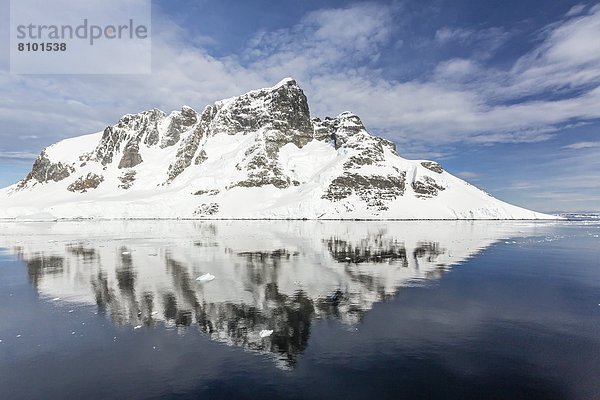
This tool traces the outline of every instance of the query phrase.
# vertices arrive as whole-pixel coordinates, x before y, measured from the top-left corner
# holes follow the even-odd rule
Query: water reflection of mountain
[[[403,286],[437,278],[450,267],[470,257],[500,238],[511,236],[513,229],[525,230],[527,225],[480,222],[328,222],[258,221],[187,222],[183,221],[107,221],[103,222],[65,222],[46,224],[0,224],[0,246],[13,251],[26,265],[31,283],[42,296],[73,303],[96,304],[115,324],[151,326],[158,323],[181,327],[195,326],[215,340],[253,350],[276,353],[285,366],[293,365],[297,356],[307,345],[313,319],[332,318],[351,324],[357,322],[374,304],[395,294]],[[199,283],[195,278],[208,271],[217,277],[213,282]],[[270,337],[261,338],[259,332],[264,329],[275,331]]]

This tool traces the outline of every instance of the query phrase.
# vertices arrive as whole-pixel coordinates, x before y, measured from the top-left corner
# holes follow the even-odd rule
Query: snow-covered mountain
[[[272,87],[217,102],[200,113],[187,106],[168,115],[158,109],[123,116],[117,123],[98,133],[64,140],[43,150],[25,179],[0,191],[0,218],[215,218],[400,219],[539,219],[556,218],[504,203],[447,172],[436,162],[424,160],[408,160],[399,156],[393,143],[368,133],[357,115],[347,111],[334,118],[311,118],[306,96],[294,80],[288,77]]]

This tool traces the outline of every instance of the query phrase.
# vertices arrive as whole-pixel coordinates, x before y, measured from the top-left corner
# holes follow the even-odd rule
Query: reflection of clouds
[[[277,354],[285,367],[293,365],[298,354],[306,348],[313,319],[335,318],[345,323],[356,323],[376,303],[392,296],[403,286],[437,278],[451,266],[468,258],[495,241],[510,234],[516,225],[482,222],[363,222],[357,223],[339,222],[225,221],[212,223],[161,221],[107,221],[103,222],[65,222],[50,224],[3,224],[0,246],[11,249],[25,262],[31,283],[43,296],[77,303],[94,304],[116,324],[135,326],[152,326],[158,322],[181,327],[196,325],[214,340],[249,349]],[[195,278],[209,271],[218,278],[208,283],[197,282]],[[259,333],[266,328],[274,331],[270,337],[262,338]]]

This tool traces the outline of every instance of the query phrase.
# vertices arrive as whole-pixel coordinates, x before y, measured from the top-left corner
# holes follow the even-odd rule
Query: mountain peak
[[[291,77],[286,77],[273,86],[272,89],[276,89],[282,86],[298,86],[296,80]]]
[[[253,132],[258,130],[278,132],[285,136],[287,141],[292,141],[301,146],[311,138],[313,129],[310,119],[310,113],[307,98],[302,90],[292,78],[286,78],[273,87],[251,91],[239,96],[215,102],[214,108],[209,112],[214,113],[211,124],[211,131],[222,131],[232,134]]]

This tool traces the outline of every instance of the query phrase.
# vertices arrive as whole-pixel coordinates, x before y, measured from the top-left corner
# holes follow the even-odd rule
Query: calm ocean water
[[[232,221],[210,222],[174,221],[130,221],[35,223],[0,223],[0,399],[100,399],[111,398],[306,399],[600,399],[600,221],[584,220],[567,222],[392,222]],[[215,277],[209,281],[196,280],[207,273]]]

